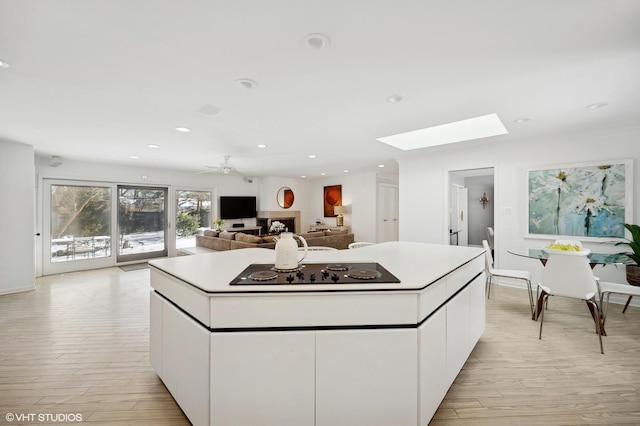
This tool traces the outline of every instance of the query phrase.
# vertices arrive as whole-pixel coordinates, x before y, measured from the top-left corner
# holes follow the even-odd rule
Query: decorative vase
[[[640,266],[638,265],[633,265],[629,264],[625,266],[626,272],[626,278],[627,282],[631,285],[638,286],[640,286]]]

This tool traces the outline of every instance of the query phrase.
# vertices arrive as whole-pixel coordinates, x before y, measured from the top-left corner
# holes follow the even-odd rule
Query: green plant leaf
[[[624,255],[631,259],[635,264],[640,265],[640,226],[635,224],[624,224],[624,227],[629,231],[631,235],[631,239],[626,239],[615,244],[616,245],[625,245],[629,247],[633,252],[623,252],[618,254]]]

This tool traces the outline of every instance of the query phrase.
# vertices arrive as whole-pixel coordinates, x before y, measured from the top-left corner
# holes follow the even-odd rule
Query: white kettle
[[[276,257],[275,266],[275,270],[290,270],[297,269],[299,265],[305,258],[307,254],[308,248],[306,240],[302,236],[295,235],[303,244],[304,250],[299,252],[297,243],[294,239],[294,234],[290,232],[282,232],[275,246]],[[298,259],[299,253],[302,253],[302,257]]]

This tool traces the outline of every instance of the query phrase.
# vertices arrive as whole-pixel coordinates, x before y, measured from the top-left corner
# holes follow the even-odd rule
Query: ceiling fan
[[[198,172],[199,174],[206,173],[211,173],[213,172],[227,175],[231,174],[240,175],[242,174],[237,170],[233,164],[229,163],[230,155],[224,155],[224,162],[217,166],[212,166],[204,165],[208,170]]]

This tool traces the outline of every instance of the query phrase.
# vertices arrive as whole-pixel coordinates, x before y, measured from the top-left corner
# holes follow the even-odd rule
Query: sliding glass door
[[[151,187],[118,185],[117,189],[118,195],[118,226],[117,263],[167,256],[168,251],[167,246],[167,199],[168,189],[164,187]]]
[[[170,248],[179,242],[183,246],[195,246],[195,233],[198,229],[209,224],[211,220],[211,192],[187,191],[176,191],[177,211],[169,208],[169,187],[121,185],[115,183],[53,179],[43,179],[43,186],[42,271],[44,275],[115,266],[119,264],[167,256]],[[173,233],[169,234],[170,223],[176,214],[179,225]]]
[[[89,182],[52,180],[45,180],[44,212],[48,217],[48,224],[43,231],[44,242],[43,251],[43,274],[49,274],[104,267],[113,265],[112,250],[112,185]]]

